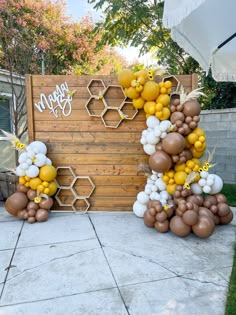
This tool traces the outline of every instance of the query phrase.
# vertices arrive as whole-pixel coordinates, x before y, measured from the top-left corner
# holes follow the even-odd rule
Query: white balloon
[[[150,178],[147,179],[147,184],[151,184],[151,185],[155,182]]]
[[[27,151],[28,158],[32,158],[31,159],[35,157],[35,152],[33,150],[29,149]]]
[[[153,184],[151,188],[152,192],[156,192],[158,189],[158,188],[154,183],[154,186]]]
[[[160,199],[160,201],[163,207],[164,207],[166,203],[166,199]]]
[[[26,161],[28,157],[28,156],[27,152],[24,152],[20,154],[18,160],[19,164],[20,163],[26,162]]]
[[[149,200],[149,196],[143,191],[141,192],[139,192],[137,196],[137,200],[142,204],[147,204]]]
[[[20,165],[21,169],[25,170],[29,168],[29,165],[26,163],[21,163]]]
[[[159,127],[160,126],[156,126],[154,129],[154,135],[159,138],[161,135],[161,131]]]
[[[210,194],[214,195],[218,193],[222,190],[223,186],[223,180],[218,175],[214,175],[215,179],[213,185],[212,184]]]
[[[160,122],[159,119],[154,116],[149,116],[146,121],[146,123],[149,128],[154,128],[157,124],[158,126]]]
[[[169,195],[167,191],[161,191],[160,193],[161,199],[163,199],[167,200],[169,197]]]
[[[195,194],[201,194],[203,190],[202,191],[202,187],[197,183],[193,183],[195,184],[191,184],[191,189],[194,195]]]
[[[152,174],[151,177],[152,180],[155,181],[157,180],[157,174]]]
[[[41,167],[46,164],[47,159],[46,155],[42,154],[44,153],[39,153],[37,154],[36,154],[35,158],[34,163],[36,166]]]
[[[26,163],[29,165],[33,164],[32,163],[32,159],[31,158],[27,158]]]
[[[166,132],[162,132],[161,136],[162,140],[167,134]]]
[[[52,161],[48,158],[46,160],[46,165],[52,165]]]
[[[158,139],[154,134],[154,132],[149,132],[149,133],[146,138],[147,142],[147,143],[152,144],[157,144],[158,143]]]
[[[203,178],[206,179],[208,177],[209,173],[205,171],[201,171],[200,175],[202,179]]]
[[[26,175],[31,178],[37,177],[39,173],[39,168],[35,165],[30,165],[28,169],[26,171]]]
[[[28,148],[34,152],[35,153],[43,153],[45,156],[47,152],[47,148],[46,146],[43,142],[39,141],[35,141],[31,142],[27,147],[27,151],[28,149]]]
[[[146,212],[147,206],[143,204],[142,204],[138,201],[134,201],[136,202],[133,205],[133,211],[135,215],[139,217],[143,217],[144,215],[145,210]]]
[[[208,194],[209,192],[210,194],[211,188],[211,187],[207,185],[206,184],[203,188],[203,192]]]
[[[202,187],[206,185],[206,180],[202,178],[198,181],[198,184]]]
[[[160,124],[160,130],[163,131],[168,131],[166,130],[170,127],[171,123],[169,120],[163,120]]]
[[[17,176],[25,176],[26,175],[25,170],[20,167],[20,165],[16,168],[15,172]]]
[[[155,183],[159,190],[162,191],[166,189],[166,183],[160,178],[158,178]]]
[[[211,178],[210,179],[208,175],[206,182],[206,185],[211,186],[213,185],[214,181],[215,180]]]
[[[150,195],[150,200],[159,200],[159,194],[156,192],[152,192]]]
[[[155,145],[151,144],[145,144],[143,147],[145,153],[149,155],[151,155],[156,152]]]
[[[141,144],[143,145],[147,144],[147,142],[146,137],[142,137],[140,141]]]

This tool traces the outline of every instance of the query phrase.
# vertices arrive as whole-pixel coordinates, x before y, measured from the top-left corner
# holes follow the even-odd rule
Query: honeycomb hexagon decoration
[[[101,117],[106,109],[106,104],[103,99],[104,98],[99,99],[101,98],[94,97],[92,96],[85,105],[87,111],[89,115],[90,116],[97,117]]]
[[[77,195],[83,198],[89,198],[93,192],[95,188],[95,186],[90,177],[88,176],[76,176],[73,182],[72,183],[73,188]]]
[[[79,212],[86,213],[88,210],[90,206],[90,204],[86,198],[76,198],[76,200],[74,202],[72,206],[73,210],[77,213]]]
[[[133,120],[134,118],[138,113],[138,109],[134,108],[133,103],[129,101],[124,101],[123,104],[122,104],[120,109],[123,114],[126,118],[125,119],[129,120]]]
[[[105,112],[103,114],[101,118],[105,126],[105,127],[116,128],[119,126],[123,119],[121,118],[120,109],[118,108],[107,108]]]
[[[120,85],[109,85],[105,90],[103,94],[103,97],[106,103],[108,108],[120,108],[121,105],[126,98],[126,96],[123,89]]]
[[[73,205],[74,201],[75,201],[77,196],[72,187],[68,187],[70,188],[59,188],[55,196],[55,198],[60,206],[69,206]]]
[[[89,176],[82,176],[76,175],[70,166],[58,166],[57,169],[60,178],[56,178],[56,182],[58,187],[58,190],[55,196],[56,201],[58,202],[59,206],[72,207],[73,211],[77,213],[82,211],[84,214],[89,209],[90,205],[89,201],[87,200],[91,195],[95,189],[95,185]],[[62,176],[61,172],[65,172]]]
[[[88,90],[91,96],[102,96],[104,94],[105,90],[105,85],[103,81],[104,80],[92,79],[89,83],[87,87]]]
[[[172,94],[173,92],[177,92],[179,91],[181,87],[181,83],[180,82],[176,77],[177,76],[171,75],[169,76],[167,76],[162,79],[162,82],[169,81],[173,82],[172,83],[172,87],[173,86],[175,87],[174,91],[172,88]]]
[[[55,180],[57,184],[58,187],[63,188],[67,188],[71,186],[71,182],[73,181],[76,176],[76,175],[72,169],[71,167],[67,166],[60,166],[56,168],[57,172],[57,176]]]

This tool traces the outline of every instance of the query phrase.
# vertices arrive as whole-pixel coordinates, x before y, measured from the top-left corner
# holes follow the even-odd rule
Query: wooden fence
[[[62,188],[56,198],[59,202],[55,201],[54,209],[67,211],[88,209],[94,211],[130,211],[139,191],[143,190],[147,179],[138,170],[140,163],[147,163],[148,157],[144,152],[140,141],[141,133],[146,127],[146,119],[143,110],[136,112],[129,100],[126,99],[121,88],[118,84],[116,76],[46,76],[30,75],[26,77],[29,141],[37,140],[42,141],[47,145],[48,151],[47,155],[58,169],[57,181]],[[175,76],[188,92],[197,87],[197,75]],[[71,102],[65,102],[66,95],[72,98]],[[162,77],[156,77],[156,82],[162,81]],[[58,102],[64,105],[58,107]],[[94,190],[91,182],[95,185]],[[103,98],[99,95],[103,94]]]

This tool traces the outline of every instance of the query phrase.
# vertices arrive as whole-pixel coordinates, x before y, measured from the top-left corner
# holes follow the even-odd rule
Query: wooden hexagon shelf
[[[69,166],[58,166],[57,169],[58,173],[64,171],[66,175],[68,181],[59,180],[56,177],[56,181],[58,188],[58,190],[55,196],[55,198],[60,206],[71,206],[74,212],[87,212],[90,206],[89,201],[85,198],[89,198],[92,194],[96,186],[95,185],[89,176],[82,176],[76,175],[72,168]],[[71,180],[67,177],[69,173]]]
[[[99,99],[94,97],[91,97],[88,101],[85,106],[87,111],[89,115],[90,116],[97,117],[101,117],[106,109],[107,107],[106,103],[104,102],[103,98]]]
[[[83,198],[89,198],[93,192],[95,188],[95,186],[89,176],[76,176],[72,184],[74,190],[77,194],[79,196]]]
[[[90,207],[90,204],[86,198],[76,198],[76,199],[73,204],[72,207],[74,211],[74,212],[79,213],[86,213]]]
[[[76,176],[76,175],[72,169],[71,167],[67,166],[59,166],[56,168],[57,172],[57,176],[55,180],[57,184],[58,188],[66,188],[71,187],[71,184]]]
[[[103,122],[106,128],[107,127],[114,128],[118,128],[118,127],[122,121],[119,108],[107,108],[107,109],[104,113],[102,117],[101,117]]]
[[[134,108],[133,103],[128,101],[124,101],[124,102],[121,107],[120,109],[123,114],[124,114],[126,118],[125,119],[129,120],[133,120],[134,118],[138,113],[138,109]]]
[[[87,88],[91,96],[98,96],[96,97],[102,96],[105,90],[105,85],[103,81],[104,80],[92,79],[88,85]]]
[[[119,85],[109,85],[104,92],[103,97],[107,105],[107,107],[112,108],[119,108],[122,104],[126,98],[123,88]]]
[[[175,87],[174,88],[174,89],[172,88],[172,94],[174,92],[178,92],[180,90],[181,86],[180,81],[173,75],[169,76],[167,76],[162,79],[162,82],[169,81],[173,82],[172,83],[172,87]]]

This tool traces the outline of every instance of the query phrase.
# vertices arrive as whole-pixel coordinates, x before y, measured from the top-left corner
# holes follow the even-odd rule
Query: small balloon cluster
[[[8,140],[12,142],[14,148],[19,151],[18,165],[15,170],[15,174],[20,177],[16,188],[16,192],[7,198],[5,205],[6,210],[11,214],[29,222],[29,223],[42,222],[48,220],[49,212],[53,204],[53,200],[51,197],[57,192],[57,185],[55,180],[57,173],[56,168],[52,165],[52,161],[46,156],[47,152],[47,147],[42,141],[34,141],[27,145],[22,143],[13,135],[2,130],[5,136],[6,137],[1,137],[1,140]]]
[[[223,181],[217,174],[210,174],[209,170],[216,164],[211,164],[215,151],[208,152],[208,158],[204,161],[199,160],[204,156],[206,148],[206,133],[198,126],[200,119],[201,106],[197,99],[203,94],[198,88],[187,94],[182,87],[179,91],[172,91],[172,81],[163,79],[160,83],[155,82],[153,72],[142,70],[135,73],[129,69],[124,69],[118,75],[118,82],[124,89],[125,95],[131,99],[135,108],[139,109],[143,108],[146,115],[147,130],[143,130],[140,141],[143,146],[144,152],[149,155],[149,173],[144,191],[140,191],[133,206],[133,210],[136,215],[144,218],[144,223],[150,227],[155,227],[157,231],[162,232],[172,231],[175,235],[183,237],[192,232],[200,237],[209,237],[213,232],[216,224],[226,224],[232,221],[233,214],[224,195],[220,193],[223,187]]]

